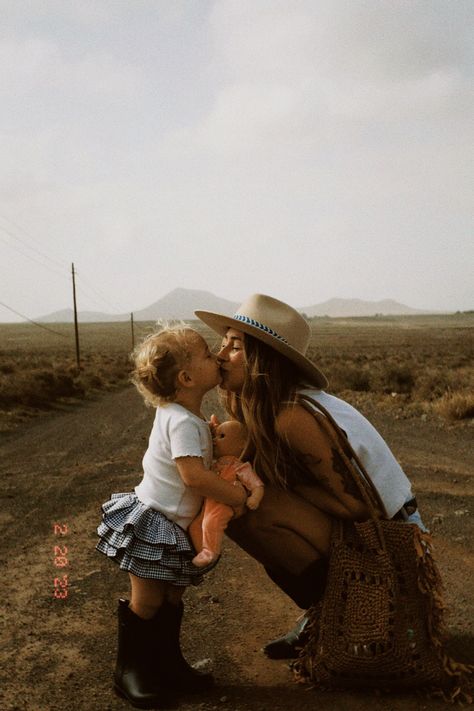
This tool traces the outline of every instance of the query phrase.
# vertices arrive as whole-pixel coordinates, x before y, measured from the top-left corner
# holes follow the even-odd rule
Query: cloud
[[[117,96],[122,101],[135,98],[143,92],[144,86],[143,75],[138,69],[107,52],[87,51],[79,56],[68,56],[57,43],[40,37],[17,40],[4,39],[0,41],[0,63],[2,70],[0,77],[0,93],[7,97],[15,103],[21,97],[39,96],[44,92],[51,94],[58,91],[61,99],[71,101],[85,103],[92,98],[101,100]]]
[[[76,5],[44,1],[26,23],[26,2],[13,5],[0,44],[2,110],[0,136],[2,209],[65,261],[75,261],[76,267],[138,309],[176,286],[208,288],[238,301],[248,291],[264,290],[301,305],[338,295],[380,298],[391,296],[424,307],[443,299],[437,279],[441,269],[460,282],[466,269],[446,246],[451,240],[466,265],[469,245],[461,246],[467,232],[468,203],[466,145],[471,130],[467,4],[392,0],[284,0],[136,3],[124,0]]]

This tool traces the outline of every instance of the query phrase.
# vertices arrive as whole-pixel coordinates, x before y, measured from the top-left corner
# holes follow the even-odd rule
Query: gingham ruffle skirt
[[[97,529],[100,540],[95,548],[116,562],[122,570],[128,571],[139,577],[161,580],[180,586],[195,585],[201,583],[203,574],[213,567],[197,568],[192,563],[192,558],[197,554],[184,530],[161,513],[142,503],[134,492],[112,494],[111,499],[102,505],[103,521]]]

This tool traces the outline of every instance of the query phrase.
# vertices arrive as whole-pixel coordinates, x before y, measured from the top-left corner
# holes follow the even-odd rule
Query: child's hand
[[[231,507],[234,513],[233,518],[238,518],[247,512],[246,511],[247,491],[243,485],[242,485],[238,480],[234,481],[234,486],[237,486],[242,489],[245,493],[245,498],[240,505]]]

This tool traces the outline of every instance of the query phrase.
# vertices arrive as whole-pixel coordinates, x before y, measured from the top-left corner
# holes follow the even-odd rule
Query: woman
[[[345,473],[345,466],[322,424],[325,416],[315,410],[315,402],[323,405],[344,432],[370,475],[389,517],[397,517],[422,525],[409,481],[382,437],[360,413],[346,402],[324,392],[328,379],[306,356],[311,333],[308,323],[294,308],[272,297],[256,294],[243,303],[233,317],[204,311],[195,312],[200,319],[223,337],[219,358],[222,372],[222,387],[226,392],[226,404],[230,415],[246,425],[248,437],[243,459],[252,459],[258,475],[266,482],[265,495],[259,509],[233,521],[228,528],[229,536],[262,564],[272,579],[302,608],[307,608],[321,595],[324,588],[333,518],[364,520],[369,514],[357,488]],[[305,617],[289,634],[268,644],[264,650],[271,658],[289,658],[297,656],[305,624]]]

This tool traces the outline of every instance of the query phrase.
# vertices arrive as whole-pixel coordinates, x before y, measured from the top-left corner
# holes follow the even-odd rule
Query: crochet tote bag
[[[326,588],[323,598],[309,609],[308,640],[293,668],[298,680],[311,682],[314,687],[321,689],[377,689],[381,691],[400,691],[419,688],[439,694],[447,700],[472,703],[472,680],[473,666],[455,662],[445,653],[444,608],[440,573],[434,560],[430,536],[422,532],[417,525],[380,517],[380,510],[386,515],[384,507],[368,475],[344,434],[328,412],[318,403],[311,401],[312,408],[301,399],[299,403],[314,415],[314,405],[326,416],[318,420],[343,458],[347,468],[370,512],[370,519],[363,523],[334,521]]]

